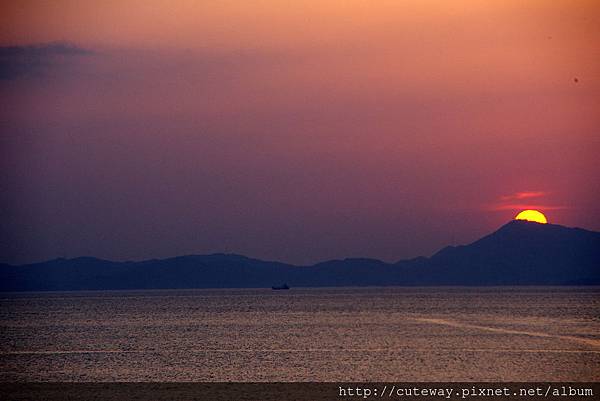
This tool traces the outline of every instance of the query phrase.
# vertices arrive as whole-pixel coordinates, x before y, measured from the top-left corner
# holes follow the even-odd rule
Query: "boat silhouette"
[[[276,286],[272,286],[272,290],[289,290],[290,288],[287,284],[287,283],[282,284],[284,285]]]

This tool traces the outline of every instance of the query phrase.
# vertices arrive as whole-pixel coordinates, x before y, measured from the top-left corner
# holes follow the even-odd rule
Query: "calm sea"
[[[293,289],[286,291],[259,289],[138,291],[0,294],[0,380],[71,381],[486,381],[600,381],[600,288],[395,288],[349,288]]]

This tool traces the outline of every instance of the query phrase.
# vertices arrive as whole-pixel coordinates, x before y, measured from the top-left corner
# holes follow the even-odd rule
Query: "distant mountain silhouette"
[[[495,232],[469,245],[444,248],[429,259],[426,264],[430,276],[435,276],[436,283],[445,284],[528,285],[545,285],[558,284],[563,285],[600,284],[600,233],[576,228],[569,228],[557,225],[535,223],[515,220],[505,225]]]
[[[430,258],[421,257],[392,264],[372,259],[349,259],[328,261],[309,266],[297,266],[283,263],[263,261],[231,254],[194,255],[137,262],[116,262],[87,257],[68,259],[56,259],[45,262],[18,266],[0,265],[0,291],[38,291],[126,289],[213,288],[269,287],[281,283],[288,283],[291,287],[312,286],[423,285],[600,285],[600,233],[581,229],[522,221],[512,221],[493,233],[469,245],[444,248]]]

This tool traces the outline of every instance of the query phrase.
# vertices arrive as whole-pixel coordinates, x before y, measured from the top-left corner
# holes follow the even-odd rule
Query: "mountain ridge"
[[[387,263],[377,259],[363,258],[333,259],[306,266],[295,265],[276,261],[265,261],[231,253],[195,254],[159,259],[119,262],[86,256],[69,259],[59,258],[43,262],[21,265],[0,264],[0,291],[40,291],[187,288],[242,288],[267,287],[285,282],[293,286],[365,286],[404,285],[408,286],[463,285],[600,285],[600,233],[583,229],[521,221],[511,221],[493,232],[469,244],[444,247],[430,257],[420,257]]]

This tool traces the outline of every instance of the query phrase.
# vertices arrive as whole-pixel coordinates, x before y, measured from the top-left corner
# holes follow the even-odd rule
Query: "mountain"
[[[600,233],[581,229],[522,221],[512,221],[495,232],[468,245],[444,248],[429,258],[421,257],[392,264],[373,259],[349,259],[328,261],[309,266],[297,266],[283,263],[264,261],[231,254],[193,255],[157,260],[134,262],[116,262],[88,257],[69,259],[56,259],[40,263],[17,266],[0,265],[0,291],[40,291],[120,289],[269,287],[286,282],[293,287],[303,286],[436,285],[600,285]]]
[[[453,247],[446,247],[431,257],[427,262],[428,275],[438,284],[477,285],[569,285],[600,284],[600,233],[574,228],[515,220],[505,225],[495,232],[469,245]]]

